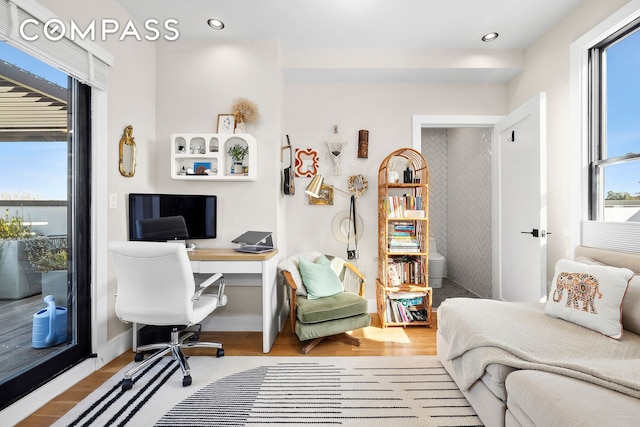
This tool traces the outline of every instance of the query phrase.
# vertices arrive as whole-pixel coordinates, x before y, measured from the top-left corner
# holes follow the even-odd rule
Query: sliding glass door
[[[0,41],[0,339],[4,344],[0,349],[0,409],[5,407],[91,354],[90,265],[91,242],[90,229],[90,196],[91,192],[90,89],[64,73]]]

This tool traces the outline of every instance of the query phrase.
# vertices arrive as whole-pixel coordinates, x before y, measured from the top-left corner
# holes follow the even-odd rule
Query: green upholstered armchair
[[[279,264],[279,271],[290,291],[290,320],[291,328],[303,343],[302,353],[306,354],[326,338],[343,342],[353,345],[360,345],[360,340],[346,332],[370,325],[371,319],[368,309],[368,301],[364,298],[365,276],[353,265],[340,258],[315,252],[311,252],[288,258]],[[330,275],[326,269],[332,270]]]

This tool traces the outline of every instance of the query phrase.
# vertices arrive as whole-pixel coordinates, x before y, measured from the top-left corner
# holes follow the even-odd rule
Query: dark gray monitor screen
[[[157,194],[130,193],[129,198],[129,240],[146,240],[159,241],[181,239],[185,239],[184,232],[169,221],[159,221],[159,225],[152,235],[145,235],[142,231],[141,223],[147,223],[149,219],[180,216],[184,218],[188,234],[188,239],[205,239],[216,238],[216,227],[217,199],[214,195]],[[167,227],[162,226],[167,223]]]

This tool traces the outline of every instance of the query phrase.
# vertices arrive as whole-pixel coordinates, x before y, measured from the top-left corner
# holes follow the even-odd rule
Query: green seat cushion
[[[368,312],[368,303],[366,299],[354,293],[348,292],[343,292],[328,297],[317,299],[312,299],[302,296],[298,296],[297,301],[297,317],[300,322],[307,324],[317,323],[346,318],[363,314]]]
[[[327,297],[343,292],[344,288],[338,276],[332,268],[331,263],[325,256],[321,256],[314,263],[301,257],[299,260],[299,268],[302,280],[307,292],[307,299],[315,299]]]
[[[371,322],[371,318],[369,313],[366,313],[346,318],[333,320],[325,322],[309,324],[305,324],[298,321],[295,327],[296,334],[301,341],[304,341],[321,337],[335,335],[364,327],[369,326]]]

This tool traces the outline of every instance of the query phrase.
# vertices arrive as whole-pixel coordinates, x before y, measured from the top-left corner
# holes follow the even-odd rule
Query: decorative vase
[[[241,121],[239,122],[237,122],[235,128],[234,133],[236,134],[240,134],[245,133],[245,123]]]
[[[243,174],[244,172],[244,167],[241,162],[234,162],[231,169],[231,173],[234,174]]]

